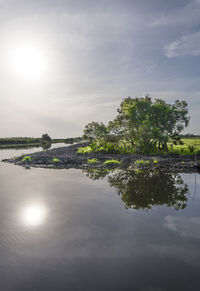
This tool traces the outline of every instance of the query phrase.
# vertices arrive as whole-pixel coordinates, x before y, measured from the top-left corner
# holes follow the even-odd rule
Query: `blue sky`
[[[173,102],[176,98],[187,100],[191,117],[190,127],[186,131],[200,134],[199,123],[200,101],[199,97],[200,89],[200,0],[185,1],[137,0],[67,1],[61,1],[0,0],[0,75],[1,79],[0,88],[0,113],[5,123],[0,129],[0,136],[38,136],[47,131],[52,137],[80,136],[85,124],[93,120],[106,122],[114,117],[122,98],[129,96],[138,97],[148,94],[153,97],[163,98],[169,102]],[[14,71],[6,52],[11,51],[11,57],[19,45],[28,45],[38,50],[44,58],[45,64],[45,70],[42,77],[28,80],[22,78]]]

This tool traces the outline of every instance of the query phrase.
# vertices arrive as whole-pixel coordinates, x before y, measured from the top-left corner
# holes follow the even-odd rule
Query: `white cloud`
[[[188,218],[182,217],[177,217],[169,215],[170,216],[166,216],[164,220],[164,227],[168,228],[168,229],[176,232],[181,236],[187,237],[190,238],[200,239],[200,217],[192,217]]]
[[[190,56],[188,55],[195,56],[200,56],[200,32],[196,32],[189,35],[185,35],[166,46],[165,47],[165,56],[167,56],[169,58],[173,58],[179,56]]]

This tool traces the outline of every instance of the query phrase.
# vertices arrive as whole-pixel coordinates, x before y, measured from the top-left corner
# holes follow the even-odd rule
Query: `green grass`
[[[109,159],[111,160],[107,160],[103,163],[106,165],[107,164],[121,164],[121,161],[120,161],[116,159]]]
[[[192,155],[190,154],[200,153],[200,138],[183,138],[181,140],[183,144],[176,144],[176,145],[171,141],[168,142],[168,151],[159,151],[158,149],[149,153],[149,155],[166,154]],[[121,141],[117,146],[116,144],[108,143],[103,146],[97,143],[93,143],[88,146],[78,148],[77,152],[80,154],[87,154],[92,152],[95,153],[99,153],[99,152],[107,154],[107,153],[118,154],[135,153],[133,148],[126,142],[122,143]],[[125,144],[125,147],[122,145]]]
[[[98,163],[98,159],[94,158],[92,159],[88,159],[87,162],[89,164]]]
[[[184,143],[181,145],[175,145],[171,142],[168,143],[169,153],[173,153],[183,155],[187,155],[191,154],[200,153],[200,138],[184,138],[180,140]]]
[[[30,156],[25,156],[22,158],[22,162],[26,162],[27,163],[31,162],[31,160],[32,160]]]
[[[137,174],[143,173],[144,172],[140,169],[134,169],[134,172]]]
[[[85,146],[87,147],[82,147],[78,148],[77,153],[81,154],[85,154],[90,153],[92,152],[92,148],[89,146]]]
[[[135,165],[149,165],[150,163],[150,161],[148,160],[136,160],[135,163]]]
[[[155,158],[153,161],[153,164],[157,164],[158,162],[157,158],[156,160]]]
[[[53,163],[57,163],[60,162],[60,159],[56,158],[53,158],[52,162],[53,160]]]

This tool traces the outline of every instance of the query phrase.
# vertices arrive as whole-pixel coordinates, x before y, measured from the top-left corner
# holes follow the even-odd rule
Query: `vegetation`
[[[71,143],[71,144],[82,141],[82,138],[80,137],[71,138],[59,139],[52,139],[48,134],[44,134],[40,137],[42,138],[24,137],[18,137],[4,138],[0,138],[0,148],[19,148],[42,147],[43,149],[47,149],[50,148],[52,143]]]
[[[56,158],[53,158],[52,162],[53,160],[53,163],[57,163],[60,162],[60,159]]]
[[[109,159],[111,160],[106,160],[104,163],[105,165],[110,164],[121,164],[121,161],[114,159]]]
[[[169,152],[171,152],[184,155],[185,154],[190,154],[199,153],[200,151],[200,138],[196,138],[196,137],[194,138],[182,138],[178,143],[173,141],[169,141],[168,144]]]
[[[77,143],[82,141],[82,138],[80,137],[76,137],[74,138],[68,138],[64,139],[64,143],[69,144]]]
[[[32,159],[31,158],[30,156],[25,156],[22,158],[22,162],[26,163],[30,163]]]
[[[87,162],[89,164],[98,163],[98,159],[94,158],[92,159],[88,159]]]
[[[87,147],[82,147],[78,148],[77,152],[80,154],[92,153],[90,152],[92,152],[92,148],[89,146],[85,146]]]
[[[136,160],[135,163],[135,165],[149,165],[150,163],[150,161],[148,160]]]
[[[41,138],[42,143],[43,142],[47,142],[51,143],[51,137],[47,134],[43,134]]]
[[[40,138],[36,138],[20,137],[14,137],[10,138],[0,138],[0,148],[12,147],[21,146],[33,146],[40,145]]]
[[[167,152],[170,150],[169,143],[177,144],[181,144],[181,131],[188,126],[190,118],[188,115],[187,103],[184,101],[175,100],[174,104],[167,104],[164,100],[158,99],[153,100],[148,96],[140,98],[126,98],[121,102],[120,107],[117,111],[118,113],[115,119],[106,125],[100,122],[92,122],[86,125],[83,134],[83,138],[90,141],[90,148],[88,148],[79,153],[85,153],[89,151],[95,152],[114,153],[129,153],[133,152],[138,153],[148,153]],[[190,152],[191,152],[195,149],[189,148]]]
[[[51,139],[48,134],[43,134],[41,138],[25,137],[18,137],[4,138],[0,138],[0,148],[10,148],[25,147],[42,146],[43,148],[47,148],[51,146],[48,145],[51,145]]]

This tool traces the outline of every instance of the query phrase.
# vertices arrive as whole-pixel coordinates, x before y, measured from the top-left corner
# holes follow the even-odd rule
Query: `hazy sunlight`
[[[11,69],[16,75],[25,80],[34,80],[39,79],[43,76],[45,69],[45,58],[42,52],[39,48],[32,46],[27,45],[23,45],[12,49],[9,54],[9,61]]]

